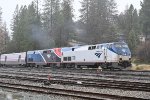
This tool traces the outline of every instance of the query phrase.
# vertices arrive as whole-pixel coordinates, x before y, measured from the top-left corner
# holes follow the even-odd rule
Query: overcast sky
[[[7,25],[8,29],[9,28],[9,24],[10,25],[13,14],[14,11],[17,4],[20,6],[21,5],[27,5],[31,3],[31,1],[34,1],[32,0],[0,0],[0,6],[2,9],[3,14],[2,15],[3,20],[6,21]],[[140,6],[140,1],[144,1],[142,0],[115,0],[117,4],[118,10],[120,12],[124,11],[127,5],[133,4],[134,7],[138,9],[142,8]],[[78,2],[82,0],[74,0],[74,4],[73,4],[75,11],[75,19],[78,19],[79,13],[78,9],[80,8],[80,3]],[[40,6],[42,6],[42,2],[41,2]],[[41,0],[40,1],[44,1],[42,0]]]

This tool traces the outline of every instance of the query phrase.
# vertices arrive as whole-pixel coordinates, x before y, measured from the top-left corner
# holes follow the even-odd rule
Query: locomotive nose
[[[119,56],[119,61],[130,61],[131,59],[131,57],[129,56]]]

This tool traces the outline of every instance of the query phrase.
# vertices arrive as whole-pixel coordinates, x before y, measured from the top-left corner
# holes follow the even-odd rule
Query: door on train
[[[103,46],[104,54],[104,61],[107,62],[107,46]]]

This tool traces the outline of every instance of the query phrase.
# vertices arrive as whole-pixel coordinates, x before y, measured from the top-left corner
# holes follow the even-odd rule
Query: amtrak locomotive
[[[108,69],[118,68],[120,69],[125,68],[131,66],[131,53],[126,43],[122,42],[115,42],[111,43],[106,43],[93,45],[89,45],[78,47],[72,48],[72,50],[66,51],[61,53],[63,54],[61,58],[61,62],[62,62],[67,65],[70,65],[78,67],[83,66],[92,67],[96,67],[100,66],[104,69]]]
[[[0,56],[0,65],[3,66],[15,66],[19,65],[20,66],[24,66],[29,67],[27,66],[33,67],[44,66],[48,66],[62,68],[66,67],[69,68],[82,68],[83,66],[95,68],[93,67],[100,67],[103,69],[112,69],[116,68],[123,69],[128,67],[131,66],[131,53],[129,49],[127,44],[124,42],[113,42],[111,43],[107,43],[92,45],[88,45],[69,47],[57,48],[41,50],[37,50],[24,52],[20,53],[2,54]]]

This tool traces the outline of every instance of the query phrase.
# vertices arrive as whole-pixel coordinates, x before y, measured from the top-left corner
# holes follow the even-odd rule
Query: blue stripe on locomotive
[[[27,62],[33,62],[31,63],[36,62],[44,62],[44,61],[41,54],[37,52],[33,52],[35,51],[31,52],[31,51],[27,53]]]

